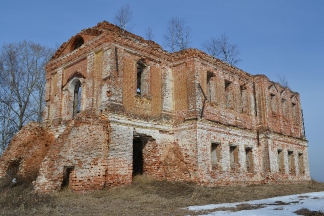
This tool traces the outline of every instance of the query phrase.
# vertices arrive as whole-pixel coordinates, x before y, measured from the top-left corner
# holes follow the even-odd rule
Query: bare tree
[[[146,34],[146,39],[149,40],[153,41],[154,40],[154,36],[153,31],[151,27],[147,27],[149,28],[146,30],[145,36]]]
[[[14,134],[23,127],[23,125],[30,121],[34,121],[41,122],[44,104],[45,69],[46,64],[53,53],[52,49],[40,45],[32,42],[23,41],[15,44],[4,44],[0,51],[0,105],[1,109],[0,114],[0,119],[1,123],[0,128],[0,134],[1,148],[4,149]]]
[[[278,80],[280,81],[278,81],[280,85],[284,87],[289,88],[288,80],[287,79],[285,75],[277,74]]]
[[[209,54],[226,62],[231,65],[236,65],[237,63],[241,61],[242,60],[238,57],[240,53],[240,52],[236,44],[233,44],[229,43],[228,39],[229,39],[227,35],[224,32],[218,39],[212,38],[211,39],[204,42],[202,46],[205,51]]]
[[[7,105],[3,103],[0,103],[0,139],[1,137],[0,144],[0,156],[14,135],[17,131],[17,128],[15,127],[13,113]],[[6,103],[11,103],[12,99],[12,93],[9,93],[8,98],[5,99],[9,102]],[[3,94],[1,94],[0,97],[3,98]]]
[[[130,22],[132,19],[132,12],[129,6],[130,5],[125,5],[119,9],[115,15],[114,20],[114,24],[120,27],[121,29],[126,30],[131,30],[132,26],[130,26]]]
[[[166,34],[164,34],[164,38],[165,46],[169,51],[173,52],[183,50],[189,48],[190,40],[190,34],[191,30],[190,29],[186,24],[185,20],[175,17],[169,21],[167,28]]]

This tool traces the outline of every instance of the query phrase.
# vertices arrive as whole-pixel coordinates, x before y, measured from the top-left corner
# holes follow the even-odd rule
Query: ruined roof
[[[71,37],[68,41],[63,43],[55,53],[52,57],[51,60],[53,60],[59,58],[62,54],[67,49],[69,45],[71,45],[77,37],[82,36],[83,39],[85,39],[85,43],[94,37],[98,36],[106,32],[107,32],[116,36],[130,38],[134,39],[139,42],[148,44],[151,48],[163,50],[161,46],[154,42],[155,41],[146,40],[143,38],[125,30],[117,26],[106,21],[104,21],[99,23],[96,26],[89,28],[81,30],[79,33]]]
[[[262,74],[253,75],[241,69],[227,63],[221,60],[202,51],[195,48],[191,48],[171,53],[163,49],[160,45],[153,41],[149,40],[145,40],[144,38],[134,34],[115,25],[106,21],[102,21],[93,27],[84,29],[75,35],[71,37],[68,41],[63,43],[51,58],[51,61],[55,60],[73,51],[71,48],[76,39],[82,37],[85,44],[92,39],[105,34],[114,36],[118,40],[115,42],[122,42],[124,39],[134,41],[134,44],[139,44],[145,47],[149,47],[149,53],[155,52],[155,54],[164,55],[165,60],[175,63],[179,61],[184,60],[190,58],[199,58],[204,62],[208,63],[212,65],[217,65],[225,69],[234,73],[238,73],[243,74],[248,77],[253,77],[264,76],[270,81],[268,77]],[[285,89],[290,89],[286,87],[282,87],[279,83],[275,83]],[[133,43],[128,43],[126,42],[129,47]]]

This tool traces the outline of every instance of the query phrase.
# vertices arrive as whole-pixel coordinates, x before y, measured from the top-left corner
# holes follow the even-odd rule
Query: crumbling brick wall
[[[192,181],[204,185],[221,185],[276,182],[305,181],[310,179],[307,149],[307,143],[304,132],[300,98],[298,93],[269,80],[265,75],[252,75],[225,63],[196,49],[190,49],[172,53],[164,51],[159,45],[132,34],[106,22],[102,22],[95,27],[83,30],[61,46],[46,67],[46,87],[43,127],[55,135],[55,139],[42,163],[35,187],[40,191],[50,191],[57,190],[67,185],[75,191],[93,190],[104,187],[113,187],[130,184],[134,175],[138,173],[149,175],[162,180]],[[81,108],[76,113],[74,108],[77,103]],[[213,155],[213,148],[217,147],[218,153]],[[278,160],[279,151],[282,158]],[[78,92],[79,86],[83,91]]]
[[[7,176],[11,178],[17,177],[26,179],[31,181],[35,180],[38,175],[40,166],[42,162],[53,142],[54,138],[53,134],[49,133],[46,129],[42,128],[39,124],[34,122],[30,122],[19,131],[13,138],[10,143],[8,147],[3,154],[0,159],[0,176]]]
[[[104,187],[106,182],[106,174],[108,167],[107,157],[109,149],[110,129],[109,122],[91,114],[82,113],[69,122],[64,131],[54,142],[43,162],[40,168],[40,173],[36,180],[35,188],[39,191],[50,191],[59,190],[64,186],[64,181],[67,181],[70,188],[75,191],[79,191],[100,189]],[[70,171],[69,176],[64,176],[64,172]]]

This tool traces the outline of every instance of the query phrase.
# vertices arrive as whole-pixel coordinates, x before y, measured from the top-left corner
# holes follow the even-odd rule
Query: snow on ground
[[[207,216],[224,215],[228,216],[255,215],[269,215],[273,216],[278,215],[297,215],[293,212],[303,208],[306,208],[312,211],[324,211],[324,191],[322,192],[317,192],[277,197],[259,200],[255,200],[251,201],[236,203],[231,203],[215,204],[200,206],[192,206],[188,207],[188,210],[197,211],[195,212],[204,211],[208,210],[208,214],[201,214]],[[261,208],[248,210],[234,211],[227,210],[225,211],[217,210],[217,208],[234,208],[243,204],[248,204],[256,207],[261,204]]]

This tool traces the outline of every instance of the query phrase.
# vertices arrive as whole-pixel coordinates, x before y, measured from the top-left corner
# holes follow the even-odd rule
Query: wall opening
[[[248,101],[248,93],[247,89],[245,85],[241,85],[243,86],[240,86],[241,100],[241,113],[247,114],[249,110]]]
[[[298,155],[299,169],[299,173],[301,174],[305,174],[305,173],[304,158],[303,153],[299,153]]]
[[[20,164],[20,160],[16,161],[14,161],[10,163],[7,169],[7,174],[11,179],[16,178],[19,171]]]
[[[282,150],[280,149],[278,149],[277,161],[278,167],[278,172],[283,173],[285,172],[284,165],[284,155]]]
[[[82,101],[81,97],[82,93],[82,89],[80,80],[79,80],[75,83],[74,87],[73,104],[73,117],[77,115],[81,110],[81,101]]]
[[[136,91],[137,95],[138,95],[142,96],[143,94],[143,89],[144,91],[143,86],[144,88],[143,83],[145,78],[144,77],[144,73],[143,75],[144,71],[145,67],[146,67],[143,60],[139,60],[137,63],[137,84]]]
[[[139,137],[135,137],[133,140],[133,176],[138,175],[144,174],[143,173],[143,149],[144,147],[142,139]]]
[[[252,149],[251,147],[247,147],[245,150],[245,154],[246,158],[245,157],[246,163],[246,168],[247,172],[253,172],[254,168],[253,159]]]
[[[295,161],[293,151],[288,151],[288,160],[289,170],[289,174],[295,174]]]
[[[207,100],[211,103],[216,103],[216,88],[215,84],[214,75],[212,72],[207,72]]]
[[[231,82],[227,80],[225,80],[225,96],[226,108],[230,109],[234,109],[234,91],[233,87],[232,82]]]
[[[211,159],[212,169],[217,169],[221,167],[220,163],[221,155],[220,143],[211,143]]]
[[[79,36],[79,37],[75,39],[73,46],[73,50],[77,49],[83,45],[84,43],[84,42],[83,38]]]
[[[71,178],[71,173],[73,172],[74,168],[74,166],[64,166],[63,171],[63,179],[61,187],[62,189],[64,188],[68,188],[70,186]]]
[[[230,146],[230,166],[232,171],[234,171],[238,169],[238,150],[237,146]]]

